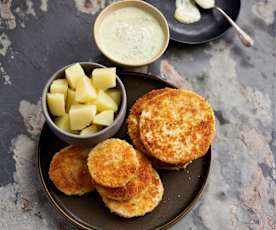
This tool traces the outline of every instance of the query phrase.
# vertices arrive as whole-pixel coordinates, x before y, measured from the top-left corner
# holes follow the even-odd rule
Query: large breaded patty
[[[161,179],[160,178],[157,172],[153,169],[152,172],[152,178],[151,182],[146,189],[133,198],[127,201],[123,201],[123,202],[112,200],[105,197],[102,197],[103,201],[108,208],[109,208],[111,212],[115,213],[120,216],[127,218],[137,217],[139,216],[143,216],[147,213],[151,212],[158,205],[162,199],[163,194],[164,190]]]
[[[152,156],[163,162],[174,164],[185,163],[203,156],[207,151],[213,139],[215,131],[215,122],[214,113],[208,102],[202,97],[194,92],[186,90],[176,89],[161,94],[153,98],[150,102],[143,110],[140,116],[139,123],[140,137],[145,147]]]
[[[55,185],[59,190],[67,195],[82,195],[89,192],[93,191],[95,187],[92,179],[89,173],[87,165],[87,160],[88,154],[90,149],[83,146],[68,146],[55,154],[50,164],[49,172],[49,176]]]
[[[129,200],[130,199],[136,195],[144,190],[148,185],[151,181],[152,177],[151,171],[152,173],[152,167],[150,162],[142,153],[137,150],[136,151],[137,157],[139,162],[139,166],[137,170],[137,172],[134,178],[129,181],[125,186],[116,188],[112,188],[104,187],[96,184],[96,188],[100,195],[110,199],[121,201]]]
[[[135,147],[139,150],[145,153],[146,153],[146,150],[143,144],[140,139],[139,124],[139,118],[141,113],[143,109],[151,99],[158,95],[159,95],[167,91],[172,89],[170,88],[162,88],[164,89],[159,89],[153,90],[147,93],[141,97],[135,102],[130,110],[130,112],[128,118],[128,133]]]
[[[130,180],[134,178],[139,165],[135,150],[131,145],[126,142],[126,141],[114,138],[110,138],[98,144],[90,151],[87,163],[89,170],[90,174],[97,184],[104,186],[113,188],[125,186]]]
[[[139,123],[139,118],[142,111],[149,101],[156,96],[173,89],[171,88],[162,88],[164,89],[159,89],[153,90],[147,93],[138,99],[137,100],[133,105],[130,111],[128,118],[128,132],[131,139],[135,147],[146,154],[149,155],[140,138]],[[186,168],[189,163],[171,164],[163,162],[151,156],[149,159],[150,159],[154,167],[158,169],[170,170],[174,170],[178,171]]]

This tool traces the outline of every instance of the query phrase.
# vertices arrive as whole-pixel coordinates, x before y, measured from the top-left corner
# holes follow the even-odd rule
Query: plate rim
[[[168,23],[170,31],[170,40],[171,40],[178,43],[190,45],[198,45],[203,44],[216,40],[220,38],[233,27],[228,22],[228,26],[225,31],[224,31],[220,34],[214,37],[204,40],[196,42],[197,41],[186,41],[179,39],[175,38],[175,37],[172,32],[170,25],[170,23]],[[242,1],[240,0],[238,0],[238,4],[239,3],[237,16],[234,18],[231,19],[235,22],[239,19],[241,7],[242,7]],[[150,3],[153,5],[155,4]],[[163,13],[161,10],[160,11]]]
[[[85,225],[78,220],[78,218],[74,217],[65,211],[55,199],[52,195],[47,186],[45,180],[43,176],[42,169],[40,162],[41,156],[41,149],[40,145],[42,136],[42,130],[46,128],[48,123],[44,122],[36,146],[36,157],[37,169],[39,176],[40,181],[42,185],[43,189],[47,194],[47,198],[48,198],[52,206],[68,221],[75,226],[85,230],[104,230],[101,229]],[[201,198],[207,186],[210,175],[213,165],[212,146],[210,146],[210,160],[208,166],[206,178],[201,187],[198,191],[193,200],[191,200],[190,204],[167,222],[156,227],[157,228],[149,229],[147,230],[159,230],[166,229],[172,226],[178,222],[187,214],[192,210],[195,205]],[[137,72],[127,71],[118,71],[118,75],[123,74],[133,74],[131,75],[141,76],[155,80],[165,83],[172,87],[177,88],[175,85],[166,81],[161,78],[154,75]]]

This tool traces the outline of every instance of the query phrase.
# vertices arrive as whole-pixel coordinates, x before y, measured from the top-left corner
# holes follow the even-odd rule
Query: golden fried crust
[[[185,90],[175,89],[161,94],[153,98],[147,106],[143,110],[140,116],[139,123],[140,137],[145,147],[152,156],[163,162],[174,164],[182,164],[198,158],[204,155],[207,151],[213,139],[215,131],[215,120],[213,111],[210,105],[205,99],[194,92]]]
[[[139,165],[135,150],[132,146],[125,141],[116,138],[112,138],[104,141],[95,146],[89,153],[88,162],[87,162],[90,174],[97,184],[107,187],[111,187],[112,188],[125,186],[130,180],[134,178]]]
[[[162,183],[159,176],[157,172],[153,169],[152,172],[152,178],[151,182],[145,190],[144,190],[136,196],[131,199],[127,201],[123,201],[123,202],[112,200],[105,197],[102,197],[103,201],[108,208],[109,208],[111,212],[115,213],[120,216],[127,218],[137,217],[139,216],[143,216],[147,213],[151,212],[158,205],[162,199],[163,194],[164,190]]]
[[[112,188],[104,187],[96,184],[96,188],[100,195],[110,199],[121,201],[129,200],[130,199],[145,189],[151,181],[152,177],[151,173],[152,167],[150,162],[142,153],[137,150],[136,151],[137,157],[139,162],[139,166],[137,170],[137,172],[134,178],[128,182],[125,186],[116,188]]]
[[[167,91],[172,89],[170,88],[162,88],[164,89],[159,89],[153,90],[147,93],[138,99],[133,105],[130,111],[128,118],[128,133],[135,147],[139,150],[145,153],[146,153],[146,150],[143,144],[140,139],[139,124],[139,118],[141,113],[143,109],[151,99],[158,95],[159,95]]]
[[[136,148],[148,155],[149,155],[140,138],[139,125],[139,118],[142,111],[146,106],[149,101],[156,96],[161,94],[170,90],[172,90],[172,88],[164,88],[162,89],[152,90],[138,99],[133,105],[130,111],[130,113],[128,117],[128,132],[131,139]],[[189,161],[188,163],[178,164],[171,164],[163,162],[153,157],[149,158],[155,168],[159,169],[170,170],[176,170],[176,171],[184,169],[189,165]]]
[[[88,168],[86,163],[89,151],[89,148],[78,146],[68,146],[55,154],[50,164],[49,172],[49,176],[55,185],[59,190],[67,195],[82,195],[85,193],[93,191],[95,186],[93,181],[89,173]]]

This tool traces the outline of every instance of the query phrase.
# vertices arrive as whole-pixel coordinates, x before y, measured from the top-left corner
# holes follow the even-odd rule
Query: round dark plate
[[[165,190],[163,198],[159,206],[150,213],[142,217],[129,219],[125,219],[116,215],[111,213],[105,206],[97,192],[93,192],[80,197],[76,196],[67,196],[57,190],[51,181],[48,176],[49,164],[54,154],[66,145],[60,140],[50,131],[49,127],[45,124],[42,130],[38,146],[38,164],[39,174],[44,188],[51,202],[64,216],[68,220],[82,229],[121,230],[129,229],[134,230],[161,229],[166,228],[174,223],[187,213],[192,207],[200,196],[206,184],[211,164],[211,148],[205,156],[195,161],[184,170],[179,172],[173,171],[159,171]],[[152,76],[139,73],[127,72],[120,72],[119,76],[123,82],[126,88],[128,101],[128,110],[136,99],[152,89],[161,88],[168,86],[172,87],[171,85]],[[116,136],[130,141],[126,131],[126,121]]]
[[[155,6],[163,13],[167,20],[169,25],[171,39],[182,43],[189,44],[198,44],[207,42],[218,38],[224,34],[231,26],[227,20],[218,12],[215,9],[213,10],[200,9],[201,14],[201,18],[198,22],[190,24],[184,24],[179,22],[174,19],[175,4],[175,0],[146,0],[150,3]],[[216,0],[216,5],[220,7],[235,21],[239,15],[240,7],[240,0]]]

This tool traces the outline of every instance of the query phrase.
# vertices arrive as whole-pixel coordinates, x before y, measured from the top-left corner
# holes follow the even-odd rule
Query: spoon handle
[[[225,16],[225,17],[233,27],[234,27],[238,34],[241,41],[244,46],[249,47],[253,46],[254,42],[254,40],[242,29],[225,13],[226,12],[219,7],[217,6],[213,7],[221,13],[221,14]]]

